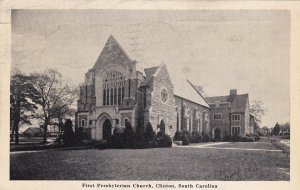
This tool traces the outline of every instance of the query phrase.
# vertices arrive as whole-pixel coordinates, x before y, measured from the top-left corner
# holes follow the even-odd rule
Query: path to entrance
[[[207,149],[211,149],[228,150],[238,150],[255,151],[259,151],[276,152],[282,152],[282,150],[274,149],[269,149],[253,148],[243,148],[227,147],[214,147],[217,145],[222,145],[232,143],[230,142],[216,142],[218,143],[201,144],[194,145],[182,146],[175,145],[174,147],[179,148],[192,148]]]

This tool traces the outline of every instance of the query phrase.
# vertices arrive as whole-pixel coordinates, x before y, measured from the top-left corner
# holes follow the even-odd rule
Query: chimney
[[[230,92],[230,96],[236,96],[237,94],[237,89],[231,89]]]

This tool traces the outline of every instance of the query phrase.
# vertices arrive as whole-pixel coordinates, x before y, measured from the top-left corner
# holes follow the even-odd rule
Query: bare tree
[[[259,125],[261,122],[262,117],[264,116],[266,111],[267,111],[264,107],[264,105],[262,101],[258,100],[254,100],[252,103],[251,108],[250,106],[250,111],[251,115],[255,116],[254,117],[255,123],[255,131],[259,126]]]
[[[204,97],[207,97],[208,96],[205,91],[203,87],[200,85],[196,85],[192,84],[189,80],[189,83],[193,86],[196,91]]]
[[[41,73],[34,72],[32,75],[34,79],[34,84],[39,93],[41,97],[41,112],[35,115],[36,118],[40,118],[44,121],[43,130],[43,142],[46,143],[47,141],[47,133],[48,125],[53,122],[53,120],[62,118],[67,114],[64,114],[68,112],[63,110],[68,110],[78,97],[78,92],[77,88],[74,88],[69,85],[68,81],[63,79],[61,73],[53,69],[47,69]]]

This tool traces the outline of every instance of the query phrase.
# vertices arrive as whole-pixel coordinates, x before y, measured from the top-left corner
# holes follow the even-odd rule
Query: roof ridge
[[[223,97],[228,97],[231,95],[224,95],[220,96],[211,96],[205,98],[210,98]],[[249,93],[246,93],[244,94],[238,94],[234,96],[237,96],[249,95]]]
[[[197,91],[193,84],[187,79],[186,79],[188,82],[192,87],[201,97],[208,105],[210,107],[208,102],[201,93]]]

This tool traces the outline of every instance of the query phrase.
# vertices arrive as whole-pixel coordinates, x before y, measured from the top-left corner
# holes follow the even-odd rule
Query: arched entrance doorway
[[[111,135],[112,128],[112,125],[110,120],[108,119],[106,119],[103,124],[103,131],[102,135],[103,133],[103,138],[101,139],[106,140],[107,140],[111,137],[112,133]]]
[[[214,139],[216,139],[220,140],[221,138],[221,132],[220,128],[215,128],[214,130],[214,134],[213,135]]]
[[[164,135],[165,131],[165,124],[163,120],[161,120],[159,127],[160,129],[160,133],[161,131]]]

